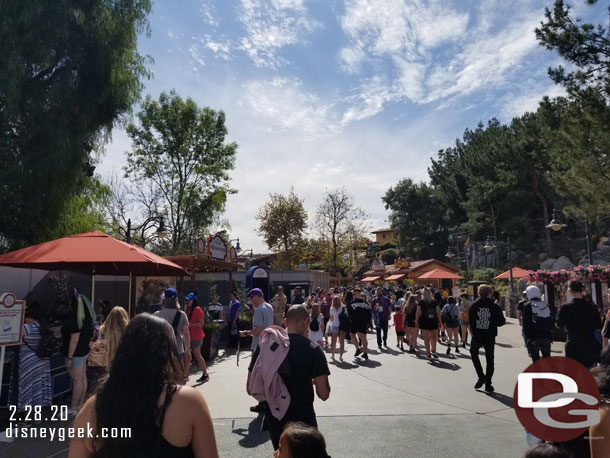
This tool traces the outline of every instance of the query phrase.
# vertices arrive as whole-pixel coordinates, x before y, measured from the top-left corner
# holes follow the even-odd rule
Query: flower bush
[[[576,266],[571,270],[563,269],[556,271],[530,270],[525,280],[531,282],[557,284],[565,283],[572,279],[578,279],[582,281],[589,282],[597,281],[606,282],[610,282],[610,266],[590,265],[592,266]]]

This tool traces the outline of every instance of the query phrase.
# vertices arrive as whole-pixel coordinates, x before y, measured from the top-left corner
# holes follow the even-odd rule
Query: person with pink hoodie
[[[288,310],[285,322],[288,334],[289,348],[280,365],[277,361],[285,351],[287,342],[283,333],[274,327],[270,329],[265,339],[269,344],[264,356],[260,348],[255,350],[248,370],[247,389],[248,394],[256,395],[258,400],[263,394],[267,403],[265,418],[273,446],[276,451],[279,446],[279,440],[285,425],[290,422],[300,421],[311,426],[318,427],[314,407],[314,389],[318,398],[325,401],[330,397],[330,386],[328,378],[330,373],[324,352],[318,344],[309,340],[310,315],[304,305],[294,305]],[[283,385],[291,399],[284,415],[280,415],[284,409],[282,395]],[[265,374],[261,373],[263,361],[259,364],[258,360],[261,355],[265,359],[264,364],[271,373]],[[269,354],[278,352],[278,357]],[[275,373],[279,374],[279,381]]]

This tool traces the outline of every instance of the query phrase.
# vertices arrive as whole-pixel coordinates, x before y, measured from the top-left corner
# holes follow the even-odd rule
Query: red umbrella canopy
[[[512,274],[513,278],[524,278],[528,275],[528,271],[524,269],[517,267],[513,267],[512,270]],[[493,278],[496,279],[510,279],[510,270],[507,271]]]
[[[164,258],[139,247],[118,240],[100,231],[92,231],[83,234],[79,234],[43,243],[11,252],[0,256],[0,265],[6,266],[47,270],[68,270],[108,275],[126,275],[130,273],[141,276],[149,276],[153,275],[172,276],[191,275],[182,268],[176,264]]]
[[[460,276],[451,272],[447,271],[437,268],[422,275],[417,278],[422,279],[464,279]]]

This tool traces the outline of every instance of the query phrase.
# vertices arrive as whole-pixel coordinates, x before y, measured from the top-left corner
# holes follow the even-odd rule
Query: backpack
[[[429,320],[435,320],[437,319],[436,310],[436,303],[432,302],[428,303],[429,302],[424,302],[425,306],[425,318]]]
[[[339,316],[340,329],[347,330],[351,327],[351,321],[349,317],[345,308],[344,306],[343,309]]]
[[[552,328],[554,322],[551,310],[548,304],[540,300],[535,299],[530,302],[531,304],[531,314],[533,324],[539,327],[545,327]]]
[[[39,331],[41,334],[41,339],[38,348],[34,349],[24,340],[23,343],[34,352],[40,358],[48,358],[59,351],[59,341],[47,326],[39,323]]]
[[[317,318],[311,320],[309,329],[313,332],[318,332],[320,329],[319,318]]]

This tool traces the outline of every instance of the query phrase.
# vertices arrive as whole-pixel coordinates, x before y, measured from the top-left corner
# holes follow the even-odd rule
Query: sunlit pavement
[[[473,390],[476,378],[468,350],[459,355],[445,356],[445,345],[438,345],[439,360],[432,362],[397,350],[394,328],[389,329],[388,350],[378,352],[375,334],[369,334],[370,361],[354,358],[354,346],[347,344],[343,362],[330,363],[331,396],[327,402],[316,400],[315,405],[320,429],[326,438],[331,457],[419,457],[442,456],[463,457],[520,457],[526,449],[525,434],[512,408],[512,397],[517,375],[530,364],[516,320],[508,319],[507,324],[500,329],[496,350],[495,394]],[[272,450],[267,434],[261,431],[261,419],[247,409],[256,402],[245,393],[246,373],[251,351],[241,351],[239,368],[233,351],[225,353],[210,367],[211,381],[198,387],[206,397],[214,419],[221,457],[270,457]],[[558,355],[562,353],[563,343],[556,343],[552,350]]]
[[[485,457],[514,458],[521,457],[526,449],[525,434],[512,409],[512,396],[517,375],[530,364],[516,320],[508,319],[497,340],[496,355],[495,394],[490,394],[472,389],[476,378],[468,351],[446,357],[444,345],[438,345],[439,361],[433,362],[397,350],[394,328],[389,329],[388,350],[378,352],[374,333],[369,335],[370,361],[354,358],[354,347],[347,343],[344,361],[330,364],[331,397],[325,402],[316,400],[315,405],[320,429],[326,438],[329,455],[333,457],[446,457]],[[204,394],[213,416],[220,457],[272,457],[272,447],[266,432],[261,431],[261,417],[248,411],[257,402],[246,394],[245,387],[247,368],[251,355],[250,350],[241,350],[239,368],[234,350],[222,351],[209,367],[210,381],[200,386],[195,381],[201,374],[194,372],[188,384],[196,387]],[[67,443],[39,440],[18,440],[11,444],[0,443],[0,458],[67,457]],[[563,343],[553,345],[554,354],[562,355]]]

